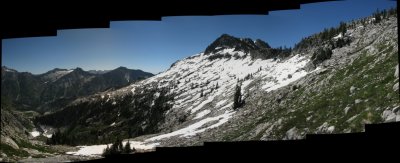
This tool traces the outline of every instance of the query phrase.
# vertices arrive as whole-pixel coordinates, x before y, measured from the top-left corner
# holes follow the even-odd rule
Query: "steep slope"
[[[41,80],[46,83],[49,82],[53,82],[59,79],[65,75],[73,71],[74,70],[71,70],[55,68],[55,69],[49,71],[43,74],[38,75]]]
[[[318,46],[300,55],[310,58],[309,63],[318,67],[314,70],[307,72],[305,76],[286,85],[259,80],[265,78],[257,73],[253,74],[256,82],[252,82],[242,89],[247,103],[237,110],[229,121],[216,128],[209,130],[203,130],[213,128],[213,124],[208,124],[201,121],[173,132],[146,139],[140,137],[140,140],[161,142],[161,145],[172,146],[199,144],[204,141],[253,140],[296,139],[302,138],[308,133],[336,133],[359,132],[364,131],[363,124],[368,123],[376,123],[400,121],[398,86],[398,44],[397,21],[396,17],[391,17],[379,23],[370,22],[364,26],[355,23],[356,28],[349,28],[344,35],[351,37],[352,41],[348,46],[333,48],[331,57],[318,62],[313,62],[312,57],[317,53]],[[220,108],[218,104],[227,103],[223,100],[217,103],[207,103],[203,108],[209,107],[211,111]],[[204,121],[211,121],[214,116],[208,116]],[[287,60],[286,62],[296,58],[296,56]],[[195,116],[202,116],[201,112]],[[247,94],[246,90],[252,93]],[[194,132],[197,136],[193,137]],[[330,46],[326,44],[321,46]],[[242,84],[246,85],[247,81]]]
[[[115,139],[115,134],[108,134],[119,130],[118,135],[125,137],[138,136],[144,134],[148,134],[171,130],[181,124],[186,125],[203,119],[206,114],[225,117],[220,123],[227,120],[232,112],[229,106],[231,100],[225,99],[231,97],[234,88],[239,81],[248,80],[243,83],[243,88],[251,83],[254,73],[264,77],[261,81],[279,84],[265,89],[276,89],[307,74],[304,70],[298,70],[307,63],[307,59],[298,55],[288,58],[281,58],[277,55],[274,59],[267,60],[255,59],[241,48],[255,46],[254,40],[246,39],[240,39],[224,34],[211,45],[222,45],[209,54],[199,54],[174,63],[168,71],[116,91],[110,91],[78,100],[62,111],[40,118],[38,122],[65,128],[68,135],[74,135],[89,138],[90,133],[81,134],[89,130]],[[219,103],[221,110],[209,108],[220,100],[225,100],[226,103]],[[106,141],[111,138],[94,138],[93,143]],[[237,43],[226,43],[225,39],[235,40]],[[231,48],[230,44],[242,44],[235,48]],[[259,40],[257,44],[267,47],[267,45]],[[252,51],[261,50],[253,47]],[[289,74],[293,76],[289,79]],[[124,116],[119,116],[120,112]],[[219,115],[225,113],[227,115]],[[83,125],[75,125],[80,123]]]
[[[2,72],[1,95],[8,97],[14,101],[18,105],[18,109],[25,110],[30,110],[39,105],[40,103],[40,93],[43,89],[43,85],[33,74],[26,72],[21,72],[21,73],[3,66],[2,67]]]
[[[294,50],[269,47],[265,42],[237,38],[224,34],[209,46],[203,52],[176,62],[166,71],[147,79],[117,90],[108,91],[76,100],[63,110],[40,118],[38,122],[64,128],[64,132],[74,135],[78,135],[92,131],[99,131],[98,135],[117,135],[124,138],[135,137],[134,141],[140,141],[145,144],[155,144],[163,146],[181,146],[199,144],[206,141],[297,139],[304,137],[308,133],[342,133],[363,131],[363,124],[399,121],[398,70],[398,50],[397,15],[392,15],[377,22],[370,17],[342,25],[328,34],[324,31],[300,42]],[[236,86],[240,86],[243,104],[237,109],[233,108]],[[92,143],[110,142],[106,139],[93,137]],[[70,118],[60,118],[70,112]],[[132,135],[129,129],[138,131]],[[81,124],[72,126],[67,123]]]
[[[36,75],[26,72],[18,72],[3,66],[2,69],[2,96],[9,97],[15,104],[19,104],[16,107],[21,110],[33,110],[41,112],[55,111],[65,106],[70,102],[81,96],[85,96],[110,89],[120,88],[138,80],[144,79],[153,75],[153,74],[139,70],[133,70],[122,67],[109,71],[106,73],[99,73],[95,74],[87,72],[79,68],[69,70],[56,68],[43,74]]]
[[[97,76],[92,80],[86,84],[82,87],[85,93],[80,95],[89,95],[95,93],[100,91],[98,90],[105,90],[111,88],[119,88],[127,85],[137,80],[139,80],[147,78],[153,76],[153,74],[139,70],[132,70],[128,69],[125,67],[119,67],[119,68],[112,70]]]
[[[1,102],[1,131],[0,160],[2,161],[13,162],[29,156],[38,157],[43,157],[52,155],[53,151],[50,147],[44,145],[40,141],[32,140],[32,138],[38,136],[38,132],[36,131],[31,132],[35,127],[32,122],[31,119],[35,112],[30,111],[22,112],[16,110],[10,100],[6,98],[2,97]]]

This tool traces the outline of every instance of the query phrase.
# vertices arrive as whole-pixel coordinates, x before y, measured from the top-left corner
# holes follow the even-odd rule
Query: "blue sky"
[[[347,0],[338,2],[327,2],[302,5],[300,10],[286,10],[269,12],[269,15],[242,15],[220,16],[199,16],[165,17],[160,21],[119,21],[110,23],[110,28],[100,28],[65,30],[59,30],[57,37],[39,37],[8,39],[2,40],[2,65],[21,71],[27,71],[36,74],[42,73],[55,68],[65,68],[69,69],[79,67],[85,70],[108,70],[123,66],[133,69],[140,69],[154,73],[165,71],[174,61],[202,52],[211,43],[222,34],[226,33],[238,37],[245,37],[255,39],[259,38],[267,42],[273,47],[283,46],[292,47],[302,38],[321,31],[325,28],[336,26],[342,21],[349,21],[367,16],[378,9],[387,9],[396,6],[396,1],[382,0]]]

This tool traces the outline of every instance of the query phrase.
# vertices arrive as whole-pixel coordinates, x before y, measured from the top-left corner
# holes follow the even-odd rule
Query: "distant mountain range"
[[[135,81],[147,78],[154,75],[151,73],[140,70],[134,70],[124,67],[120,67],[113,70],[98,71],[94,70],[89,71],[85,71],[79,67],[74,69],[64,69],[56,68],[45,73],[37,75],[27,72],[19,72],[13,69],[3,66],[2,67],[1,95],[6,97],[13,101],[17,106],[17,108],[25,110],[34,110],[42,112],[53,110],[57,110],[78,97],[92,94],[110,89],[119,88],[127,85]]]

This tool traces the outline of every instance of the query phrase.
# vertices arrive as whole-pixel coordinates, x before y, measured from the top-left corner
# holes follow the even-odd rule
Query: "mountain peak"
[[[85,72],[82,68],[78,67],[74,69],[73,72],[75,72],[76,74],[76,72],[80,73]]]
[[[212,43],[206,48],[205,53],[206,54],[207,54],[211,53],[215,51],[217,47],[229,48],[233,48],[238,44],[242,41],[241,40],[237,38],[227,34],[223,34],[219,37]]]
[[[6,66],[2,66],[2,71],[5,70],[3,71],[12,72],[19,72],[15,70],[7,67]]]
[[[51,70],[45,73],[45,74],[48,73],[52,73],[60,71],[67,71],[67,69],[55,68]]]
[[[115,69],[117,70],[128,70],[128,68],[123,66],[119,66],[119,67]]]
[[[257,47],[264,48],[268,48],[268,49],[272,47],[267,43],[262,40],[258,39],[256,39],[255,44]]]
[[[249,38],[245,38],[241,39],[235,37],[227,34],[223,34],[219,37],[212,43],[207,47],[204,53],[207,54],[214,53],[222,48],[234,48],[236,52],[237,51],[243,51],[247,53],[251,50],[256,50],[268,48],[271,48],[267,43],[259,39],[255,41]]]
[[[235,37],[228,34],[223,34],[217,39],[239,39]]]

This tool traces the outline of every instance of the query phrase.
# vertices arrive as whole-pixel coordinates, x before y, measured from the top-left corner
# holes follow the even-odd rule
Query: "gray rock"
[[[263,103],[262,99],[261,101],[260,99],[257,104],[259,106],[261,106]]]
[[[385,122],[395,122],[397,118],[397,116],[396,115],[392,113],[392,114],[389,115],[385,120]]]
[[[307,63],[304,68],[305,71],[309,72],[315,69],[316,67],[311,61]]]
[[[382,114],[382,118],[385,119],[391,114],[393,113],[393,112],[389,110],[385,110]]]
[[[345,113],[346,115],[351,107],[348,106],[344,109]]]
[[[398,91],[399,89],[399,83],[396,83],[393,87],[394,92],[395,91]]]
[[[294,127],[290,129],[286,132],[286,136],[285,138],[290,140],[293,139],[300,139],[301,137],[299,134],[299,130],[295,127]]]
[[[382,113],[382,117],[384,120],[384,122],[395,122],[397,118],[395,117],[397,117],[395,113],[390,110],[386,110]]]
[[[13,141],[15,140],[10,139],[12,138],[6,137],[1,136],[1,142],[6,144],[9,145],[15,149],[19,149],[19,146]]]
[[[399,113],[400,111],[400,106],[396,106],[398,107],[394,107],[392,110],[393,113]]]
[[[356,99],[355,102],[355,104],[361,103],[363,101],[359,99]]]
[[[396,78],[399,78],[399,63],[396,67],[396,69],[395,74],[394,74]]]
[[[353,94],[356,89],[356,87],[352,86],[350,88],[350,93]]]
[[[334,129],[335,131],[335,126],[329,126],[327,129],[328,134],[329,133],[333,133]]]

